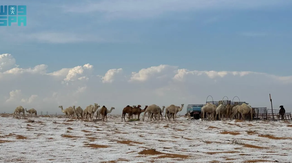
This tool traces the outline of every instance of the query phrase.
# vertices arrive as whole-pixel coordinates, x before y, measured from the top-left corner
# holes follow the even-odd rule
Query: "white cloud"
[[[64,80],[64,82],[66,82],[78,80],[88,80],[88,77],[82,75],[86,74],[84,75],[91,73],[91,71],[93,68],[93,66],[88,63],[82,66],[78,66],[71,68],[63,68],[60,70],[50,73],[48,74],[50,75]]]
[[[89,2],[84,4],[84,2],[72,5],[73,6],[63,6],[64,12],[85,13],[98,12],[105,15],[106,17],[115,18],[143,18],[156,17],[163,14],[171,12],[192,11],[204,10],[225,9],[248,9],[261,8],[274,7],[278,5],[283,5],[291,3],[283,0],[256,0],[258,1],[250,0],[244,0],[246,1],[238,0],[208,0],[210,1],[202,0],[183,0],[185,1],[177,0],[158,0],[160,1],[152,0],[143,1],[131,0],[102,0],[97,2]]]
[[[102,82],[105,83],[112,83],[117,75],[121,73],[122,72],[122,68],[118,68],[120,69],[112,69],[108,70],[104,76],[102,78]]]
[[[264,73],[245,71],[204,71],[180,69],[176,66],[164,65],[153,66],[132,72],[124,72],[122,68],[109,70],[102,76],[98,74],[94,74],[94,67],[89,64],[82,65],[71,68],[64,68],[54,72],[47,72],[47,65],[39,65],[32,68],[27,68],[11,67],[11,69],[0,73],[1,90],[0,95],[0,107],[2,112],[13,112],[18,105],[22,105],[26,108],[34,108],[40,111],[52,113],[61,113],[59,105],[66,107],[74,105],[79,105],[84,108],[90,104],[96,103],[117,108],[112,112],[120,114],[123,107],[128,104],[133,105],[141,104],[142,105],[156,104],[161,105],[197,103],[204,103],[208,95],[212,95],[215,100],[219,100],[226,96],[231,99],[235,96],[239,96],[241,100],[249,102],[253,106],[270,106],[268,94],[272,94],[275,108],[282,104],[289,110],[292,106],[290,98],[292,94],[292,76],[280,76]],[[65,82],[68,84],[61,84]]]
[[[5,54],[1,54],[0,57],[0,72],[2,72],[16,66],[15,61],[15,60],[12,56],[12,55],[7,53]]]
[[[11,92],[10,90],[9,97],[6,101],[7,102],[14,102],[20,98],[21,94],[21,90],[12,90]]]
[[[11,69],[4,72],[4,74],[17,74],[28,73],[32,73],[32,74],[36,73],[40,74],[44,74],[46,73],[47,65],[41,64],[42,65],[38,65],[33,68],[31,68],[25,69],[16,67]]]
[[[24,97],[21,101],[21,102],[30,104],[31,103],[35,101],[37,99],[38,95],[31,95],[28,99],[24,99]]]
[[[160,65],[158,66],[154,66],[147,68],[142,69],[138,72],[132,72],[132,75],[130,79],[131,82],[137,81],[139,82],[143,82],[149,80],[151,78],[159,79],[159,80],[164,78],[164,79],[168,78],[168,80],[170,76],[174,74],[176,67],[174,66],[164,65]]]

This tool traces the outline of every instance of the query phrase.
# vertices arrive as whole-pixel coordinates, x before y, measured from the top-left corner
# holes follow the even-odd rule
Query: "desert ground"
[[[1,114],[0,119],[0,162],[8,162],[43,163],[50,162],[54,163],[59,162],[76,162],[80,163],[95,162],[203,162],[288,162],[292,161],[292,126],[291,121],[245,121],[235,120],[213,121],[189,120],[182,116],[178,117],[175,121],[144,121],[121,122],[121,116],[110,115],[107,122],[97,121],[91,122],[74,119],[70,119],[60,116],[46,116],[14,118],[10,115],[6,114]]]

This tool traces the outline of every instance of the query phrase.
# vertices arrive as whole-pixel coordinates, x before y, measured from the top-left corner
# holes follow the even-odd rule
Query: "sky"
[[[0,112],[13,112],[16,107],[20,105],[26,108],[32,108],[52,114],[62,112],[57,106],[61,105],[65,108],[74,105],[84,107],[94,103],[117,108],[112,112],[119,115],[125,105],[147,105],[156,104],[162,106],[186,104],[183,113],[186,113],[186,105],[196,103],[205,103],[208,95],[212,96],[214,100],[220,100],[226,95],[230,101],[237,95],[240,101],[246,101],[253,107],[262,106],[270,108],[269,93],[272,94],[274,109],[279,109],[279,105],[284,105],[286,110],[292,111],[292,64],[291,46],[292,30],[291,11],[292,1],[282,0],[208,0],[104,0],[92,1],[88,0],[80,1],[75,0],[67,1],[41,1],[33,0],[25,2],[14,0],[13,5],[27,5],[27,26],[0,26]],[[12,1],[4,0],[0,5],[10,5]]]

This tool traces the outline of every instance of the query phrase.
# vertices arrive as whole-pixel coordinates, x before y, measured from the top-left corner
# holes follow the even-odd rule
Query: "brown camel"
[[[140,120],[139,117],[140,119],[140,115],[142,112],[146,112],[145,111],[148,106],[146,105],[144,109],[142,111],[141,107],[140,109],[141,105],[136,106],[138,107],[133,107],[132,112],[131,111],[132,115],[137,115],[138,116],[138,120]]]
[[[122,114],[122,123],[124,119],[125,122],[126,120],[125,121],[125,116],[127,113],[129,118],[130,117],[132,116],[132,111],[133,107],[129,105],[128,105],[123,109]]]
[[[102,115],[102,121],[105,121],[105,118],[107,122],[107,115],[108,111],[106,107],[105,108],[104,104],[100,110],[100,114]]]
[[[285,110],[283,106],[284,105],[280,105],[279,115],[280,115],[282,120],[284,120]]]
[[[135,115],[138,115],[133,113],[136,112],[134,113],[138,112],[139,109],[141,109],[141,105],[135,106],[137,105],[133,105],[132,108],[133,108],[132,111],[132,115],[130,116],[130,120],[131,119],[135,118]]]

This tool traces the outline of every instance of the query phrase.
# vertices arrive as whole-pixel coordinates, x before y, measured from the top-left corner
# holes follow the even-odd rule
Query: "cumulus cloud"
[[[1,91],[0,96],[1,112],[12,112],[19,104],[26,108],[34,108],[41,112],[49,112],[50,114],[61,113],[61,110],[57,106],[61,105],[65,107],[77,105],[83,108],[91,104],[96,103],[117,108],[112,112],[119,115],[125,105],[149,105],[154,103],[162,106],[166,106],[172,104],[205,103],[207,95],[212,95],[215,100],[220,100],[226,95],[230,100],[235,96],[240,97],[240,100],[249,102],[253,106],[270,106],[268,95],[270,92],[274,99],[274,108],[282,104],[289,110],[292,106],[290,98],[292,94],[292,76],[280,76],[258,72],[244,71],[203,71],[183,69],[169,65],[159,65],[132,71],[133,72],[124,72],[122,68],[108,70],[102,75],[94,73],[94,66],[88,63],[83,65],[78,65],[74,67],[65,68],[52,72],[48,72],[47,65],[40,64],[31,68],[23,68],[19,67],[15,64],[15,60],[12,55],[2,54],[0,58],[9,56],[10,60],[14,60],[10,65],[10,69],[0,72]],[[0,60],[0,65],[5,65],[7,60]]]
[[[89,79],[85,76],[83,75],[90,74],[92,69],[93,69],[93,66],[87,63],[88,64],[86,64],[82,66],[78,66],[71,68],[64,68],[60,70],[50,73],[48,74],[55,77],[56,77],[60,79],[63,79],[64,82],[66,82],[80,80],[87,80]]]
[[[21,94],[21,90],[12,90],[11,92],[10,90],[9,97],[6,101],[7,102],[16,102],[16,100],[18,100],[20,98]]]
[[[168,79],[174,73],[176,68],[175,66],[164,65],[160,65],[158,66],[154,66],[147,68],[142,69],[138,72],[132,72],[132,77],[131,75],[130,81],[133,82],[137,81],[140,82],[144,82],[150,79]]]
[[[112,69],[108,70],[104,76],[102,78],[102,82],[105,83],[112,83],[117,75],[121,73],[122,72],[122,68],[118,68],[120,69]]]
[[[16,66],[15,61],[15,60],[12,56],[12,55],[7,53],[5,54],[0,55],[0,72],[6,71],[7,70],[11,68]]]

